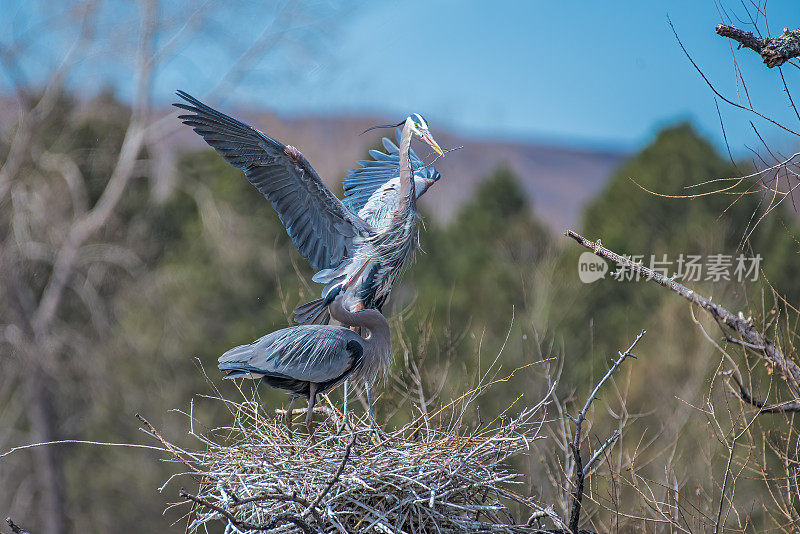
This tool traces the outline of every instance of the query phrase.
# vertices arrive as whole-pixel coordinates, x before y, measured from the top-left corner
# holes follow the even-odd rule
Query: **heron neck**
[[[400,190],[399,188],[401,203],[407,202],[412,206],[415,201],[415,187],[413,170],[410,166],[410,159],[409,154],[412,135],[412,121],[409,117],[405,123],[401,135],[399,150]]]
[[[338,298],[330,304],[329,309],[331,317],[344,325],[364,328],[369,331],[369,338],[364,338],[373,343],[378,343],[389,344],[391,336],[388,322],[380,311],[373,309],[366,309],[354,312],[345,309],[340,298]]]

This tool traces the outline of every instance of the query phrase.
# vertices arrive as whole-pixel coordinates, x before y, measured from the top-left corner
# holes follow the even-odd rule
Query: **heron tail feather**
[[[330,314],[323,298],[320,298],[297,307],[294,311],[294,322],[299,324],[324,325],[330,323]]]
[[[248,361],[253,354],[254,347],[254,343],[236,346],[235,347],[225,352],[219,359],[220,368],[222,369],[224,364],[235,362],[243,362]]]

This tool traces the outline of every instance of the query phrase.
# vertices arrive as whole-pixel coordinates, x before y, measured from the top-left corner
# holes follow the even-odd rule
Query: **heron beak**
[[[344,287],[345,288],[349,287],[352,284],[356,282],[366,268],[370,262],[372,258],[370,256],[363,264],[354,275],[353,275],[345,282]]]
[[[443,156],[444,152],[428,130],[422,130],[419,135],[420,135],[421,139],[431,146],[431,147],[439,156]]]

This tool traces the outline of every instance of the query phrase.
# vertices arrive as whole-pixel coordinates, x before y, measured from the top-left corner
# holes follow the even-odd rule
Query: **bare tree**
[[[325,12],[298,2],[281,2],[264,8],[266,27],[252,43],[233,43],[229,34],[217,35],[220,13],[205,5],[164,5],[155,0],[142,0],[129,6],[88,0],[31,7],[35,20],[0,50],[0,66],[13,91],[18,111],[0,146],[0,241],[0,303],[0,349],[3,361],[0,395],[11,400],[0,412],[3,428],[13,429],[0,438],[0,446],[24,443],[58,443],[73,437],[85,407],[63,404],[64,383],[92,374],[97,354],[92,351],[109,330],[108,298],[121,270],[135,275],[142,262],[122,237],[132,230],[120,222],[119,209],[136,179],[153,177],[153,155],[160,140],[180,124],[171,111],[160,111],[152,105],[153,82],[160,67],[193,40],[216,43],[232,58],[215,91],[242,78],[262,60],[311,43],[315,24],[332,22]],[[130,110],[116,144],[99,139],[90,163],[108,171],[100,185],[91,183],[85,173],[87,164],[59,147],[81,122],[80,100],[73,111],[63,108],[72,87],[86,88],[79,80],[92,68],[90,80],[111,83],[109,62],[123,68],[128,57],[134,58],[128,81],[132,91]],[[0,471],[6,472],[3,503],[27,524],[39,519],[34,529],[57,534],[68,531],[67,495],[60,448],[53,446],[33,447],[25,460],[2,459]],[[44,57],[40,47],[45,38],[64,39],[67,44],[55,57]],[[48,66],[48,60],[56,67],[43,74],[29,67],[34,63]],[[287,38],[297,32],[304,34],[293,44]]]

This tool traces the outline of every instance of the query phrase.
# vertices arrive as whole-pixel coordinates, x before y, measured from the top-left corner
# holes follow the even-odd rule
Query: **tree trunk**
[[[57,446],[41,446],[32,448],[34,460],[34,475],[41,493],[38,508],[42,531],[52,534],[62,534],[66,533],[65,498],[65,490],[63,480],[63,471]],[[33,442],[40,443],[57,440],[57,420],[46,374],[39,365],[35,365],[27,380],[26,391],[28,408],[27,415],[30,425],[30,435]]]

